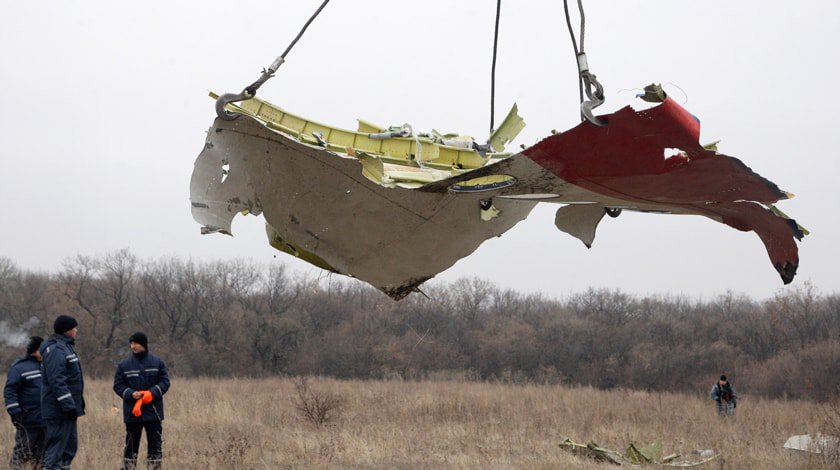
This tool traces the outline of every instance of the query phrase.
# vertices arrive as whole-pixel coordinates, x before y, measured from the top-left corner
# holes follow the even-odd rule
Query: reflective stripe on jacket
[[[44,426],[41,414],[41,373],[40,364],[33,356],[29,355],[15,361],[9,370],[4,390],[4,398],[6,410],[12,417],[23,412],[23,425],[28,427],[37,426]]]
[[[159,357],[147,353],[134,354],[120,362],[115,373],[113,388],[116,394],[122,398],[124,419],[125,423],[145,421],[162,421],[164,417],[163,395],[168,391],[170,383],[165,363]],[[132,415],[132,410],[137,400],[132,397],[133,392],[147,390],[153,394],[153,400],[150,404],[141,406],[142,414],[139,418]]]

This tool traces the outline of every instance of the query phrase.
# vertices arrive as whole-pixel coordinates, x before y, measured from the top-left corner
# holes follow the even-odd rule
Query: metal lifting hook
[[[270,78],[274,76],[274,74],[284,61],[283,57],[281,56],[276,58],[268,68],[262,70],[262,75],[253,83],[247,87],[241,92],[237,94],[231,93],[222,94],[216,101],[215,106],[216,112],[218,117],[224,120],[231,121],[239,117],[239,114],[230,112],[225,109],[228,104],[242,101],[253,98],[256,94],[258,89]]]
[[[593,110],[605,102],[604,91],[603,87],[597,79],[597,77],[589,71],[587,58],[585,53],[578,53],[577,59],[580,76],[584,83],[585,87],[585,92],[589,100],[582,101],[580,107],[582,116],[591,123],[600,127],[605,127],[607,122],[601,120],[594,115]],[[595,89],[593,90],[593,84]]]

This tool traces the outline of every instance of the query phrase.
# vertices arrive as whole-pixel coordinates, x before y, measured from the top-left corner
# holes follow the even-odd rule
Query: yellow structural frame
[[[461,169],[466,170],[479,168],[487,164],[489,160],[474,150],[444,145],[424,137],[397,137],[385,139],[371,139],[368,134],[381,132],[386,130],[359,118],[359,131],[351,131],[330,126],[313,121],[288,112],[277,106],[255,97],[235,104],[227,104],[229,110],[251,116],[261,121],[269,128],[292,136],[308,144],[317,145],[321,144],[315,134],[319,134],[328,150],[344,153],[366,153],[380,157],[386,162],[412,166],[420,164],[440,169]],[[495,150],[502,151],[504,143],[513,139],[524,126],[524,121],[518,116],[516,104],[498,129],[490,138]],[[210,92],[210,98],[218,99],[217,94]],[[418,154],[417,145],[420,146],[419,158],[421,162],[417,162]],[[494,159],[504,155],[493,155]]]

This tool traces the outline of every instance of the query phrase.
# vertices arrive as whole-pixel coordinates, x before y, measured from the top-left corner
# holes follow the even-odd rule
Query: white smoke
[[[19,325],[10,325],[8,321],[0,321],[0,344],[4,344],[8,346],[18,348],[26,346],[29,340],[29,335],[28,331],[39,323],[38,319],[34,317],[30,317],[30,319]]]

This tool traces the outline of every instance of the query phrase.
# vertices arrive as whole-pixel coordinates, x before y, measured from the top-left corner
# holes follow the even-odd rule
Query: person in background
[[[44,339],[38,336],[31,336],[26,349],[26,356],[15,361],[9,370],[4,390],[4,399],[6,408],[16,429],[14,446],[9,466],[13,469],[20,469],[24,467],[41,467],[43,463],[45,428],[41,413],[41,355],[39,349]]]
[[[46,427],[44,462],[44,470],[65,470],[70,468],[78,447],[77,418],[85,414],[85,404],[83,396],[84,383],[81,362],[74,349],[75,340],[78,332],[78,323],[72,316],[60,315],[54,322],[54,334],[41,344],[40,351],[42,357],[41,372],[42,377],[41,400],[41,411]]]
[[[711,391],[711,399],[717,403],[717,409],[719,416],[734,416],[734,411],[737,405],[737,397],[732,386],[728,381],[726,375],[721,375],[719,381],[715,383]]]
[[[158,357],[149,353],[148,338],[143,332],[136,332],[129,338],[130,356],[119,363],[115,374],[113,389],[123,400],[123,411],[126,433],[122,470],[134,470],[137,466],[137,461],[142,433],[145,428],[147,441],[147,469],[152,470],[160,470],[162,465],[162,422],[164,418],[163,395],[168,391],[170,383],[165,363]]]

